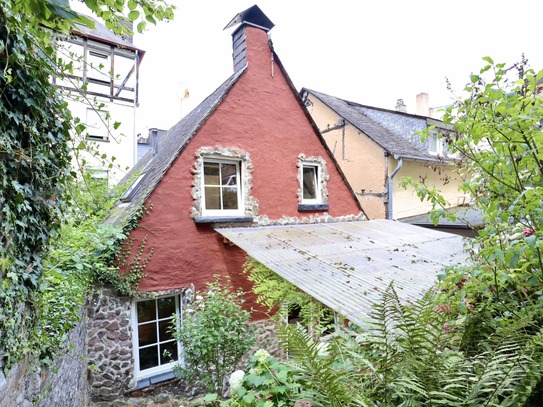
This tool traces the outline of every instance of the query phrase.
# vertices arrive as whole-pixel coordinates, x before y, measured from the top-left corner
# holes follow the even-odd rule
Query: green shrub
[[[244,354],[250,349],[255,339],[255,331],[248,323],[250,319],[250,313],[242,308],[243,298],[243,293],[239,291],[233,292],[230,287],[229,281],[223,286],[217,275],[215,281],[207,285],[207,291],[197,293],[192,307],[187,313],[182,322],[175,325],[172,329],[175,337],[183,346],[184,364],[176,366],[174,370],[177,375],[192,385],[199,385],[207,392],[219,393],[222,397],[226,390],[226,379],[238,366]]]

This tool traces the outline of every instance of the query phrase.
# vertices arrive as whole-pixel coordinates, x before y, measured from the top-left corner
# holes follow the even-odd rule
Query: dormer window
[[[433,155],[436,155],[443,156],[443,141],[440,137],[439,139],[437,133],[433,132],[431,132],[428,136],[428,152]]]
[[[326,170],[326,162],[320,157],[306,157],[302,154],[299,155],[298,169],[299,168],[298,178],[300,185],[298,193],[299,200],[298,211],[319,211],[328,210],[328,194],[326,186],[328,179],[328,174]]]
[[[207,216],[231,214],[243,214],[243,208],[241,194],[242,192],[240,182],[241,177],[239,161],[235,161],[215,159],[204,159],[203,168],[204,168],[203,187],[203,192],[204,196],[203,203],[203,214]]]

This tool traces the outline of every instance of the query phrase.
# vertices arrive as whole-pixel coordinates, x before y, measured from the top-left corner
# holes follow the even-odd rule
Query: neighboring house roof
[[[140,52],[140,54],[144,54],[145,52],[135,46],[132,42],[127,39],[115,34],[99,21],[91,16],[85,15],[85,17],[93,21],[96,27],[92,28],[76,23],[77,28],[72,30],[73,34],[89,38],[97,41],[106,43],[120,47]]]
[[[460,236],[393,221],[381,220],[241,228],[216,228],[215,230],[246,252],[250,256],[316,299],[358,325],[364,325],[364,319],[372,310],[372,304],[379,301],[384,291],[392,281],[401,302],[415,301],[437,282],[437,274],[447,266],[466,263],[468,255],[464,248],[464,238]]]
[[[443,218],[439,218],[439,227],[452,228],[458,227],[479,229],[484,227],[484,213],[474,205],[464,205],[462,206],[457,206],[445,209],[447,211],[453,213],[456,217],[455,221],[450,220]],[[434,226],[429,214],[429,213],[407,217],[398,220],[401,222],[422,226]]]
[[[154,156],[152,150],[148,151],[129,173],[119,182],[129,188],[128,182],[138,174],[143,176],[134,188],[131,194],[131,199],[127,202],[121,202],[115,206],[105,223],[120,224],[136,210],[148,197],[158,184],[173,162],[183,150],[189,141],[228,93],[231,88],[246,70],[242,69],[229,78],[201,103],[162,136],[158,145],[158,152]]]
[[[312,94],[349,123],[365,134],[385,150],[392,155],[408,159],[428,161],[450,161],[452,160],[428,153],[427,143],[421,141],[418,132],[428,128],[428,118],[421,116],[363,105],[345,100],[309,89],[303,88],[300,93],[308,92]],[[432,124],[439,122],[432,118]]]

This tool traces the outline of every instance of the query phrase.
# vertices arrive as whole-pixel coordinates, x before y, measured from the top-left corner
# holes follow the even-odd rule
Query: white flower
[[[235,392],[241,385],[245,374],[243,370],[238,370],[234,372],[230,375],[229,382],[231,392]]]
[[[195,298],[195,299],[201,301],[199,300],[203,300],[203,297],[201,295],[197,295]]]
[[[267,351],[263,349],[259,349],[259,350],[255,352],[254,356],[257,356],[259,362],[264,362],[270,355]]]

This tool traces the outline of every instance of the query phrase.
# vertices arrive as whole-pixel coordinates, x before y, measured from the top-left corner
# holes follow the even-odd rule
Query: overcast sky
[[[451,1],[427,0],[334,0],[192,0],[188,1],[170,0],[177,8],[174,22],[158,24],[142,35],[135,35],[134,44],[147,52],[140,69],[140,110],[138,114],[138,127],[144,136],[150,127],[168,129],[213,91],[232,74],[231,35],[235,28],[222,30],[237,13],[257,4],[276,26],[270,31],[275,50],[298,90],[305,87],[357,102],[392,109],[400,97],[406,103],[408,112],[415,113],[415,96],[427,91],[432,108],[450,103],[451,95],[444,80],[448,77],[455,89],[461,90],[472,72],[478,72],[483,65],[482,57],[487,56],[510,65],[520,60],[523,52],[534,68],[543,68],[543,54],[540,24],[543,13],[543,2],[536,0],[455,0]],[[186,87],[191,97],[180,102]]]

